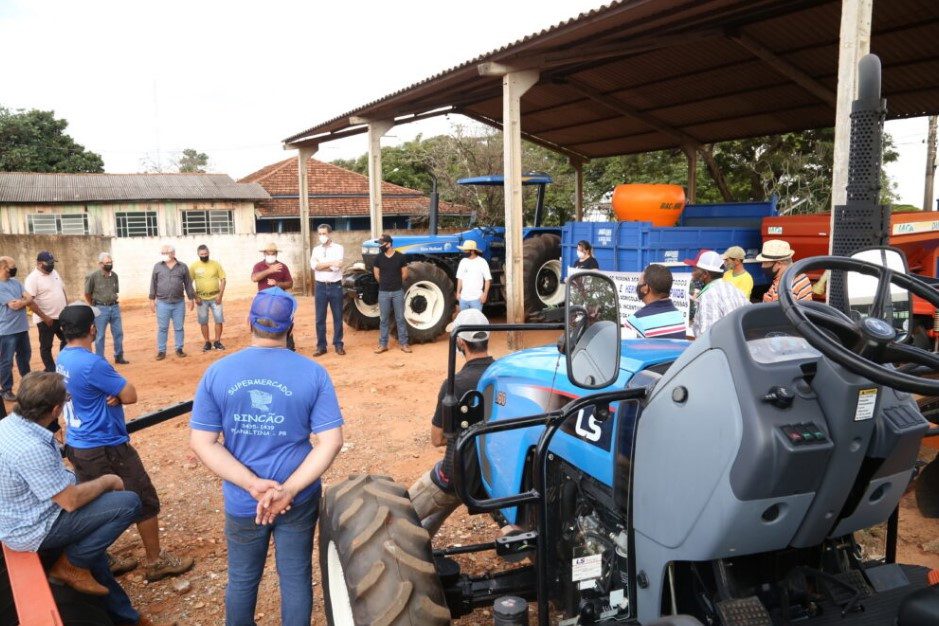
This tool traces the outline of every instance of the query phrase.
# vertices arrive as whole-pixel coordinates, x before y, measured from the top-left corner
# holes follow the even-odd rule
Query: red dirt
[[[346,357],[331,352],[317,360],[327,368],[336,387],[346,425],[343,431],[347,445],[323,480],[327,485],[354,473],[390,474],[407,487],[442,454],[429,444],[429,424],[439,386],[446,373],[446,341],[416,346],[410,356],[395,349],[381,355],[372,354],[378,332],[345,330]],[[149,471],[162,500],[161,527],[164,547],[196,557],[196,567],[183,577],[191,583],[191,590],[181,596],[172,590],[173,578],[148,585],[139,569],[121,578],[136,607],[156,621],[205,626],[223,623],[224,589],[227,578],[220,481],[194,458],[188,447],[187,416],[136,433],[132,439]],[[228,351],[201,353],[202,339],[193,312],[186,312],[186,349],[190,357],[181,360],[170,353],[165,361],[155,362],[155,317],[142,303],[124,305],[125,357],[132,363],[118,368],[137,388],[140,401],[126,410],[128,419],[191,398],[203,371],[213,361],[249,344],[246,320],[249,299],[226,301],[227,326],[223,339]],[[923,551],[921,545],[939,537],[939,521],[919,518],[912,493],[904,498],[901,513],[900,559],[939,568],[939,555]],[[439,546],[490,540],[498,529],[487,516],[467,516],[463,508],[449,519],[434,541]],[[257,620],[260,625],[279,625],[279,592],[273,558],[269,558],[259,593]],[[311,298],[304,298],[299,313],[295,332],[299,353],[311,355],[315,342]],[[135,530],[130,530],[115,543],[115,552],[143,559],[143,550]],[[485,554],[459,557],[463,567],[475,573],[501,566],[495,558]],[[325,624],[319,580],[318,555],[314,553],[315,591],[314,624]],[[491,623],[491,612],[482,610],[457,622],[462,625]],[[524,337],[527,346],[553,342],[557,333],[544,332]],[[506,354],[505,342],[495,337],[492,343],[494,357]],[[33,367],[39,369],[38,340],[33,329]],[[107,340],[107,355],[111,356],[111,336]]]

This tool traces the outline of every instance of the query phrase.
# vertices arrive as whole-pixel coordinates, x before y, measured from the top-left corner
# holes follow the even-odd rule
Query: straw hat
[[[794,256],[794,252],[787,241],[779,240],[768,240],[764,242],[761,253],[757,255],[756,260],[766,262],[773,262],[790,259]]]

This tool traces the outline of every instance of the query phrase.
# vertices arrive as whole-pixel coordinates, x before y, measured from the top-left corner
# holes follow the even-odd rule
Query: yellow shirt
[[[731,283],[741,291],[747,300],[750,300],[752,290],[754,284],[752,276],[746,271],[739,275],[734,276],[733,270],[729,270],[724,273],[723,279]]]
[[[193,263],[189,266],[190,278],[194,281],[196,294],[201,299],[216,297],[220,291],[220,281],[226,278],[225,272],[222,267],[217,261],[211,260],[205,262],[198,260]]]

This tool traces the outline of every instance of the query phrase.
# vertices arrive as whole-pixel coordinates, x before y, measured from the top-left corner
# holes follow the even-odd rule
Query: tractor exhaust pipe
[[[438,232],[439,198],[439,194],[437,190],[437,181],[436,177],[433,177],[432,188],[430,195],[430,200],[428,214],[428,230],[430,236],[436,236]]]

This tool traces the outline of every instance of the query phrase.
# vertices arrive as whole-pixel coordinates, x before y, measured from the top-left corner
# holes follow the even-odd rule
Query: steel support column
[[[298,180],[299,210],[301,241],[301,261],[299,271],[301,278],[302,295],[310,295],[311,291],[312,281],[309,264],[309,260],[311,256],[310,227],[309,204],[309,188],[308,171],[309,161],[318,150],[318,145],[300,147],[298,153]]]

